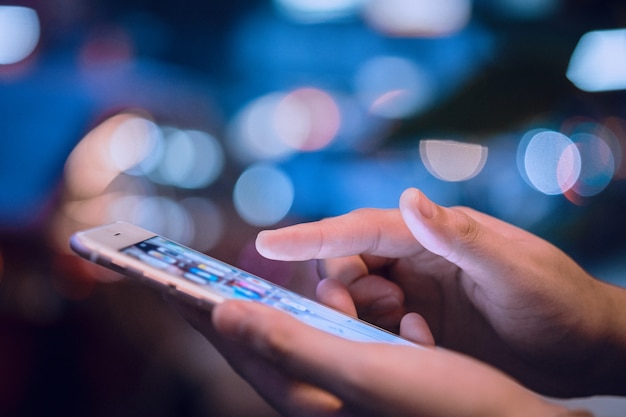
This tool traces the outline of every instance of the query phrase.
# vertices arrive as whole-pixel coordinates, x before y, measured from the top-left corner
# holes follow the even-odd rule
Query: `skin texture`
[[[189,306],[179,306],[184,316],[217,347],[235,370],[255,388],[281,415],[290,416],[426,416],[457,417],[556,416],[564,412],[562,408],[547,403],[497,370],[464,355],[441,349],[348,341],[310,327],[283,313],[260,304],[243,301],[228,301],[213,308],[212,321],[206,320],[206,313]]]
[[[419,190],[409,189],[401,196],[399,210],[362,209],[340,217],[259,233],[256,249],[268,258],[290,261],[320,259],[321,280],[316,291],[319,299],[333,307],[399,333],[423,346],[414,347],[352,342],[315,330],[280,312],[252,302],[229,301],[215,307],[209,321],[207,314],[188,306],[180,306],[183,315],[220,350],[229,362],[282,415],[313,416],[558,416],[565,410],[547,403],[527,388],[551,395],[614,394],[624,390],[626,346],[623,308],[626,303],[624,290],[596,281],[557,248],[532,234],[468,208],[446,208],[433,204]]]
[[[414,328],[411,338],[426,343],[434,338],[437,345],[463,352],[500,368],[533,389],[549,395],[564,396],[600,394],[623,394],[626,351],[624,313],[625,291],[594,279],[560,250],[536,236],[497,219],[464,207],[446,208],[434,204],[417,189],[408,189],[401,196],[398,210],[363,209],[338,217],[261,233],[257,240],[257,249],[266,257],[285,260],[323,259],[323,274],[335,283],[329,285],[324,280],[318,287],[318,297],[324,302],[385,328],[397,331],[406,313],[419,314],[428,325]]]

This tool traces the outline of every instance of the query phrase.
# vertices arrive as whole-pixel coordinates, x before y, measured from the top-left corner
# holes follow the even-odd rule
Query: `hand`
[[[399,210],[362,209],[339,217],[260,233],[257,240],[257,248],[263,256],[284,260],[326,259],[325,268],[329,280],[321,281],[317,296],[324,302],[392,330],[398,330],[402,317],[408,312],[419,313],[431,327],[436,344],[466,353],[497,366],[533,388],[549,395],[623,394],[626,351],[625,291],[593,279],[572,260],[551,244],[514,226],[468,208],[446,208],[433,204],[419,190],[411,189],[402,194]],[[413,338],[428,340],[430,334],[422,327]]]
[[[206,312],[190,306],[180,306],[185,317],[216,346],[235,370],[255,388],[281,415],[302,417],[403,416],[460,417],[464,416],[499,417],[529,416],[540,417],[555,417],[563,408],[547,403],[498,371],[471,358],[447,350],[385,344],[352,342],[326,333],[304,324],[282,312],[257,303],[242,301],[228,301],[215,307],[210,321]]]

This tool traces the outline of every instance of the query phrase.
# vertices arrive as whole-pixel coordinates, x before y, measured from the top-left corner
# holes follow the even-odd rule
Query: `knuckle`
[[[473,218],[467,214],[458,210],[454,210],[455,218],[456,225],[457,239],[464,244],[469,245],[475,242],[479,239],[481,228],[478,222]]]

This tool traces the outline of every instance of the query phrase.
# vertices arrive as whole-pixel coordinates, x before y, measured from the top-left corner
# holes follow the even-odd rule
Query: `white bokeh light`
[[[274,0],[275,6],[288,17],[303,23],[314,23],[338,19],[356,15],[365,0]]]
[[[234,189],[233,198],[235,207],[239,215],[248,223],[255,226],[267,226],[277,223],[285,217],[293,204],[294,196],[294,187],[290,178],[281,170],[271,165],[265,164],[256,164],[245,170],[238,179]]]
[[[160,130],[156,124],[151,121],[138,117],[131,117],[119,124],[111,136],[109,146],[111,161],[120,171],[126,171],[131,174],[140,174],[140,172],[134,171],[133,168],[140,163],[152,152],[160,138]]]
[[[108,208],[108,221],[125,221],[136,224],[154,232],[168,237],[184,244],[189,244],[193,238],[193,223],[190,216],[182,205],[172,199],[160,196],[137,196],[130,195],[113,201]]]
[[[229,147],[235,158],[244,163],[250,163],[262,160],[274,160],[283,158],[293,153],[294,149],[282,140],[276,129],[274,121],[276,110],[286,96],[284,93],[272,93],[253,100],[238,112],[230,127],[230,134]]]
[[[194,130],[183,130],[172,128],[164,128],[165,136],[164,145],[160,160],[150,178],[158,182],[182,188],[196,189],[208,186],[218,178],[223,169],[225,156],[221,145],[216,138],[205,132]]]
[[[581,158],[581,170],[578,179],[572,188],[575,193],[583,197],[588,197],[599,194],[610,182],[613,177],[615,170],[615,159],[612,151],[608,144],[598,136],[586,133],[580,133],[572,136],[573,141],[579,150]]]
[[[341,118],[338,106],[331,95],[321,90],[313,88],[300,88],[286,95],[279,103],[274,113],[274,124],[276,132],[283,142],[294,149],[302,151],[312,151],[321,149],[329,145],[336,136],[339,130]]]
[[[401,118],[409,116],[425,108],[432,101],[434,94],[433,87],[433,81],[430,76],[415,63],[401,57],[385,56],[380,56],[367,61],[359,70],[355,79],[355,87],[357,95],[362,103],[371,113],[388,118]]]
[[[419,147],[421,158],[428,171],[437,178],[446,181],[454,182],[467,180],[472,178],[480,173],[486,162],[488,154],[488,149],[480,144],[471,144],[448,140],[422,140]]]
[[[581,158],[578,149],[571,139],[558,132],[547,130],[540,130],[526,136],[520,143],[521,167],[523,171],[523,177],[537,190],[548,195],[562,194],[571,188],[577,182],[581,169]]]
[[[0,64],[11,64],[19,62],[28,57],[35,49],[39,41],[40,33],[40,23],[36,11],[30,8],[18,6],[0,6]]]
[[[567,78],[579,88],[585,91],[594,92],[626,89],[626,29],[615,29],[589,32],[582,36],[572,55],[567,71]]]
[[[441,36],[451,34],[464,28],[471,18],[472,0],[369,0],[366,4],[364,10],[365,19],[374,27],[386,34],[409,37],[434,36]]]

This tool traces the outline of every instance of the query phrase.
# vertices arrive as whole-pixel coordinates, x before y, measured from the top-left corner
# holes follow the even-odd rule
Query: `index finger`
[[[323,259],[363,254],[393,257],[404,257],[415,253],[422,248],[410,232],[397,209],[368,209],[359,209],[344,215],[314,222],[295,225],[271,231],[261,231],[256,240],[256,247],[260,254],[271,259],[290,261],[299,261],[313,259]]]

